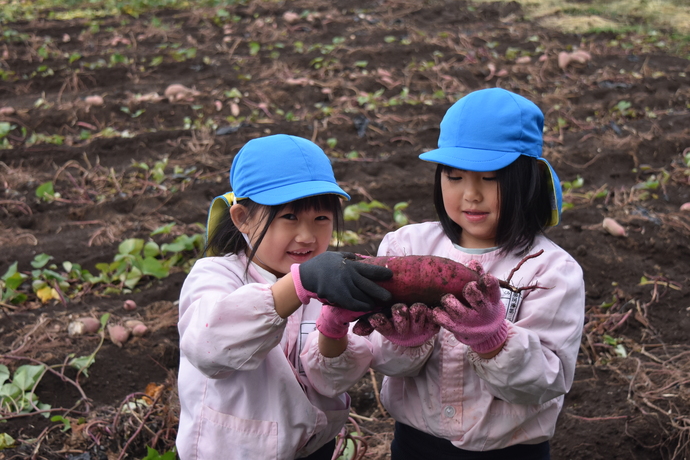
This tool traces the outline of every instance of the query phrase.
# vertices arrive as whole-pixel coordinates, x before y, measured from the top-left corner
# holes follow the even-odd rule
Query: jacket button
[[[455,415],[456,411],[454,407],[449,405],[444,408],[444,414],[447,418],[451,418]]]

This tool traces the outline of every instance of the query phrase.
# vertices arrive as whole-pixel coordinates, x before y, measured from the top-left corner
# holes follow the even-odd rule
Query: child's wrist
[[[299,264],[291,264],[290,271],[292,275],[292,278],[297,296],[301,302],[301,303],[305,305],[309,303],[311,298],[315,297],[313,293],[309,291],[304,288],[301,281],[299,268]]]

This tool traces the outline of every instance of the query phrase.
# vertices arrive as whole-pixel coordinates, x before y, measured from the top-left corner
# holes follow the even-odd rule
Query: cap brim
[[[458,169],[470,171],[493,171],[504,168],[516,160],[522,153],[511,151],[501,151],[477,149],[473,149],[461,147],[446,147],[429,151],[418,156],[421,160],[438,163]]]
[[[335,194],[340,196],[349,201],[351,197],[335,183],[327,181],[311,181],[287,185],[251,195],[251,199],[260,204],[270,206],[283,204],[300,199],[312,196],[327,194]]]

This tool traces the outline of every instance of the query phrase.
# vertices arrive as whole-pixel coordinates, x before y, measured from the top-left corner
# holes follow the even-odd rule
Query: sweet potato
[[[381,286],[390,291],[393,297],[387,306],[399,303],[410,305],[416,302],[420,302],[432,307],[440,305],[441,296],[451,293],[460,300],[466,302],[462,293],[464,287],[468,282],[479,280],[479,274],[475,271],[458,262],[438,256],[424,256],[412,255],[410,256],[375,257],[362,258],[359,262],[384,266],[393,271],[394,275],[390,280],[377,282]]]
[[[353,328],[353,332],[358,335],[369,335],[374,329],[368,319],[371,315],[382,313],[391,318],[391,306],[399,303],[409,305],[420,302],[431,308],[439,306],[444,295],[453,294],[458,300],[467,305],[469,304],[463,294],[463,289],[467,283],[479,280],[480,274],[471,268],[450,259],[431,255],[424,256],[414,255],[412,256],[371,257],[361,256],[360,262],[384,266],[393,271],[393,276],[390,280],[376,282],[392,293],[392,298],[387,304],[381,305],[374,311],[366,315],[361,316]],[[537,284],[516,288],[509,283],[513,275],[525,262],[542,254],[543,250],[526,256],[511,271],[506,280],[499,280],[500,286],[517,292],[544,288]]]

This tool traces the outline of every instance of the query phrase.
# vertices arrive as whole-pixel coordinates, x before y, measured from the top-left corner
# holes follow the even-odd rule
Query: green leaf
[[[142,276],[142,271],[136,267],[132,267],[131,272],[127,273],[124,279],[124,283],[128,288],[133,289],[137,285],[140,280]]]
[[[174,243],[165,244],[161,245],[161,250],[163,253],[170,252],[177,253],[185,250],[185,244],[180,242],[172,242]]]
[[[44,269],[43,271],[42,269],[42,275],[47,279],[54,279],[60,281],[65,281],[64,277],[58,273],[52,270],[48,269]]]
[[[169,234],[171,230],[175,225],[175,222],[159,227],[153,231],[150,235],[153,236],[160,234]]]
[[[5,280],[6,282],[6,287],[9,289],[14,290],[18,288],[28,277],[25,275],[21,273],[15,273],[9,277]]]
[[[11,448],[15,446],[15,441],[9,434],[5,433],[0,433],[0,450],[8,448]]]
[[[13,383],[23,391],[31,390],[41,377],[45,370],[45,365],[23,365],[18,367],[14,374]]]
[[[161,455],[157,450],[147,446],[147,455],[141,460],[174,460],[177,458],[175,450],[171,451],[168,451]]]
[[[160,246],[159,248],[158,244],[153,241],[148,241],[144,246],[143,253],[144,257],[154,257],[160,255],[161,251]]]
[[[71,424],[69,420],[60,415],[54,415],[49,419],[53,422],[61,422],[63,425],[61,431],[64,432],[68,431],[71,427]]]
[[[54,187],[52,182],[45,182],[39,186],[36,190],[35,195],[39,198],[46,200],[50,200],[54,199],[55,195]]]
[[[165,268],[159,260],[152,257],[146,257],[143,261],[142,271],[144,275],[151,275],[159,279],[167,277],[169,274],[169,270]]]
[[[355,221],[359,220],[361,212],[360,211],[359,207],[356,205],[350,205],[345,207],[344,212],[344,220],[347,221]]]
[[[369,203],[369,209],[376,209],[374,208],[383,209],[388,209],[390,208],[386,205],[376,200],[374,200]]]
[[[14,263],[10,265],[10,266],[1,279],[6,280],[10,277],[14,275],[17,271],[18,262],[15,261]]]
[[[410,222],[408,218],[403,212],[399,210],[395,210],[393,213],[393,217],[395,222],[398,227],[401,227],[406,225]]]
[[[108,273],[106,272],[110,271],[110,264],[108,263],[97,263],[95,266],[99,271],[103,273]]]
[[[88,356],[82,356],[77,358],[73,358],[73,359],[69,361],[69,365],[74,368],[83,373],[88,378],[88,372],[87,370],[95,361],[93,354]]]
[[[119,254],[139,254],[142,250],[145,243],[143,239],[133,238],[129,238],[131,239],[127,239],[120,243],[118,250]]]
[[[618,340],[606,334],[605,333],[602,337],[603,342],[608,345],[614,346],[618,344]]]
[[[103,329],[108,321],[110,317],[110,313],[105,313],[100,317],[101,329]]]
[[[619,112],[623,112],[631,107],[631,103],[627,101],[623,100],[624,101],[620,101],[615,107]]]
[[[2,405],[5,406],[8,399],[13,402],[17,401],[23,393],[23,392],[16,384],[12,383],[6,383],[0,387],[0,400],[2,400]]]
[[[9,122],[0,122],[0,139],[2,139],[8,135],[15,126],[10,124]]]
[[[0,386],[1,386],[7,381],[8,381],[11,374],[7,366],[5,365],[0,364]]]

